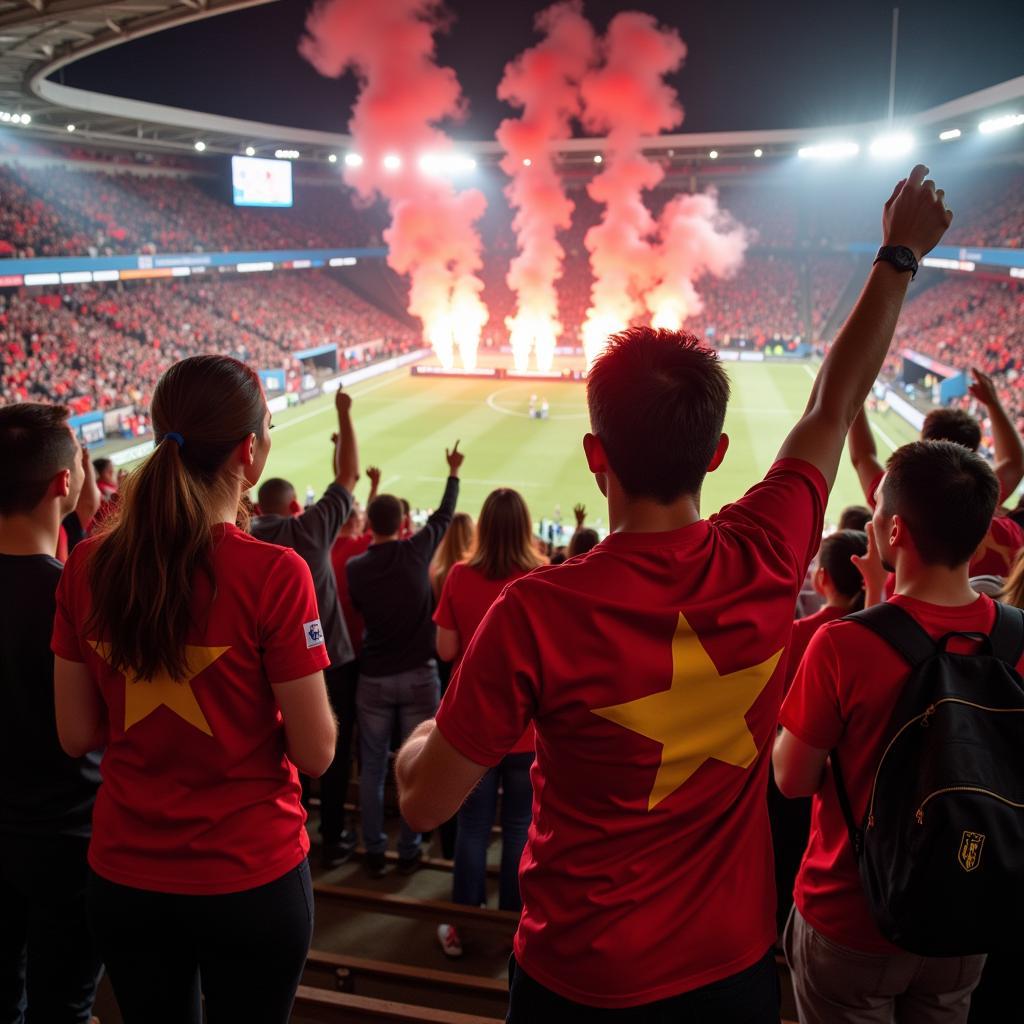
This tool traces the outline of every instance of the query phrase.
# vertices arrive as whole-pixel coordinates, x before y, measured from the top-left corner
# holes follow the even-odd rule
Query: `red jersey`
[[[195,575],[196,623],[188,638],[189,678],[177,682],[165,676],[141,682],[113,670],[107,662],[104,638],[86,632],[91,603],[86,562],[99,540],[85,541],[74,548],[59,585],[52,648],[59,657],[86,664],[107,706],[109,737],[102,764],[103,781],[95,805],[89,863],[96,873],[116,883],[147,890],[187,894],[222,894],[256,887],[280,877],[301,862],[309,848],[296,768],[286,757],[283,721],[271,685],[307,676],[329,665],[309,568],[294,551],[258,541],[231,525],[215,526],[211,561],[217,591],[214,601],[206,574]]]
[[[811,641],[781,713],[781,724],[806,744],[824,750],[838,748],[855,821],[863,819],[874,775],[887,738],[890,720],[901,688],[909,673],[907,663],[886,642],[864,626],[851,622],[836,622],[823,627]],[[810,838],[796,882],[794,896],[800,912],[816,931],[842,946],[867,953],[887,954],[899,951],[882,936],[870,914],[844,820],[835,793],[832,772],[813,799]],[[994,619],[994,603],[985,595],[963,607],[942,607],[896,594],[890,601],[906,609],[934,640],[950,632],[990,632]],[[950,650],[968,653],[977,646],[966,640],[950,640]]]
[[[847,614],[846,610],[826,605],[814,613],[795,621],[787,651],[787,691],[796,673],[802,658],[814,634],[824,625]]]
[[[481,765],[494,765],[513,747],[531,720],[537,727],[533,817],[520,869],[523,909],[514,953],[527,973],[558,994],[583,1004],[611,1008],[642,1005],[694,989],[744,970],[760,959],[775,941],[775,888],[766,800],[767,770],[782,694],[785,646],[791,632],[793,607],[808,564],[820,543],[827,488],[819,470],[800,460],[783,460],[739,501],[685,528],[663,533],[615,533],[583,557],[536,570],[509,585],[487,613],[452,680],[436,719],[439,730],[460,753]]]
[[[500,580],[490,580],[482,572],[463,563],[457,563],[449,570],[433,620],[440,627],[457,632],[460,640],[460,649],[453,668],[457,668],[479,625],[491,606],[509,583],[525,574],[521,572]],[[508,753],[529,753],[535,750],[534,730],[531,722],[522,737]]]
[[[363,617],[355,607],[350,597],[345,566],[351,558],[365,553],[372,544],[372,534],[368,533],[358,537],[338,536],[331,549],[331,560],[334,573],[339,601],[353,649],[357,658],[362,646],[364,627]]]
[[[973,556],[968,570],[972,577],[986,575],[1005,577],[1009,576],[1018,555],[1024,547],[1024,529],[1012,519],[998,511],[993,519],[989,530]],[[880,474],[873,483],[870,490],[869,503],[874,510],[876,504],[875,496],[884,474]],[[894,577],[891,573],[887,582],[886,595],[891,596],[895,588]],[[1001,494],[1000,501],[1004,501],[1007,496]]]

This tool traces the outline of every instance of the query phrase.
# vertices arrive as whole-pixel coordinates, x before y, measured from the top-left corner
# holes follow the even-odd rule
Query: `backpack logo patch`
[[[965,872],[971,872],[978,867],[985,838],[983,834],[964,830],[957,858],[958,862]]]

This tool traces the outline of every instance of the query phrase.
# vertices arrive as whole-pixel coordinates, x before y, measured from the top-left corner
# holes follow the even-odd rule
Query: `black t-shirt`
[[[433,594],[429,579],[429,565],[453,517],[459,491],[459,479],[450,476],[441,504],[422,529],[409,539],[372,545],[364,554],[350,559],[346,565],[350,599],[365,621],[365,634],[359,662],[362,674],[378,677],[398,674],[424,664],[435,656],[435,628],[432,620]]]
[[[6,759],[0,778],[0,834],[89,836],[91,829],[92,807],[100,780],[98,752],[73,760],[60,747],[56,728],[53,675],[54,659],[50,647],[55,611],[55,594],[62,570],[60,561],[45,555],[14,556],[0,554],[0,591],[5,609],[0,619],[0,744]]]

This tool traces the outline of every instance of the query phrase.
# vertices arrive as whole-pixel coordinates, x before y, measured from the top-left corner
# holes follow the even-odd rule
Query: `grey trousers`
[[[893,955],[865,953],[840,946],[817,931],[793,907],[783,935],[785,955],[791,970],[800,1024],[965,1024],[968,1015],[971,995],[980,978],[985,961],[984,955],[947,958],[923,957],[905,951]]]

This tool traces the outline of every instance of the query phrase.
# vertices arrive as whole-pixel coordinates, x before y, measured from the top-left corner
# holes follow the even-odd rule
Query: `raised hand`
[[[576,505],[575,505],[573,510],[578,528],[582,527],[585,521],[586,515],[586,507],[581,503]]]
[[[464,455],[458,449],[459,441],[457,440],[454,446],[450,451],[446,448],[446,458],[451,476],[457,476],[460,468],[464,461]]]
[[[348,415],[352,405],[352,396],[341,387],[335,394],[335,404],[336,410],[339,416]]]
[[[929,170],[924,164],[917,164],[908,177],[898,182],[883,210],[883,239],[885,245],[906,246],[919,261],[939,242],[952,221],[953,213],[945,206],[943,189],[936,189],[934,180],[926,179]]]
[[[969,388],[969,393],[979,402],[988,408],[999,404],[999,400],[996,387],[991,377],[976,368],[972,368],[971,373],[974,379]]]
[[[373,489],[376,490],[379,486],[382,474],[381,468],[375,466],[371,466],[366,468],[366,473]]]
[[[864,581],[865,597],[865,606],[869,607],[884,600],[884,591],[888,573],[883,563],[877,547],[873,522],[868,521],[865,530],[867,537],[867,550],[865,556],[851,555],[851,561],[860,573]]]

